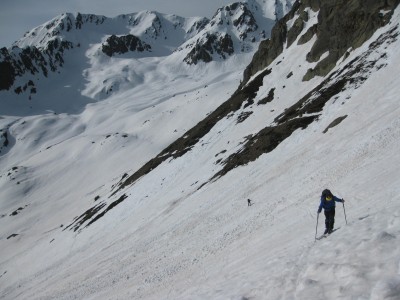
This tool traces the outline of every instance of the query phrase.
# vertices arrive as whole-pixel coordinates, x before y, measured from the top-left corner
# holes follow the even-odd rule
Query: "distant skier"
[[[247,199],[248,205],[249,206],[253,205],[251,204],[251,200],[249,199]]]
[[[322,207],[324,209],[326,230],[325,230],[324,234],[328,234],[332,233],[334,227],[335,215],[335,202],[340,202],[345,203],[344,199],[340,199],[333,195],[329,189],[326,189],[322,192],[320,205],[318,209],[318,214],[322,212]]]

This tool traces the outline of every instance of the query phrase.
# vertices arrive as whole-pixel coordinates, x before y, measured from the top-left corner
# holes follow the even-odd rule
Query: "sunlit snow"
[[[399,94],[400,38],[377,48],[367,59],[379,59],[382,67],[375,69],[361,86],[348,88],[326,104],[318,120],[305,129],[296,131],[274,150],[214,181],[208,182],[221,168],[217,161],[239,150],[246,137],[273,123],[276,117],[324,80],[318,77],[304,83],[302,77],[312,65],[304,60],[314,41],[299,46],[295,43],[271,63],[272,73],[266,77],[253,105],[240,111],[254,111],[244,122],[237,124],[238,112],[221,120],[184,156],[166,161],[129,187],[110,197],[113,188],[125,174],[130,175],[204,118],[232,95],[239,85],[244,69],[251,59],[252,53],[245,53],[220,61],[190,67],[182,63],[182,56],[175,52],[165,57],[96,59],[95,51],[89,54],[90,65],[73,64],[69,68],[81,70],[86,81],[59,73],[37,85],[44,90],[50,82],[58,92],[48,88],[48,114],[0,114],[0,299],[373,299],[400,299],[400,117]],[[316,226],[320,193],[325,187],[347,202],[337,204],[335,232],[327,238],[315,241],[324,231],[324,215],[320,215]],[[124,194],[128,198],[90,226],[74,231],[65,228],[96,203],[111,203]],[[369,44],[394,27],[399,34],[400,9],[396,9],[390,24],[376,32],[369,42],[354,51],[333,70],[338,70],[348,62],[367,51]],[[108,85],[106,78],[119,83],[118,93],[106,97],[102,88]],[[274,100],[266,105],[255,104],[276,87]],[[340,124],[322,133],[336,118],[347,116]],[[69,108],[68,101],[77,95],[81,98],[76,108]],[[2,148],[4,140],[7,132],[8,146]],[[12,92],[1,92],[5,100]],[[308,24],[317,22],[315,14]],[[252,206],[247,206],[247,199],[254,201]]]

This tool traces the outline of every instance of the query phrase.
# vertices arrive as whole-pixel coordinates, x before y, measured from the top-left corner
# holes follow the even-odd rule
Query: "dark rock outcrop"
[[[233,25],[237,28],[238,28],[242,29],[239,37],[240,37],[241,41],[246,39],[248,34],[252,32],[255,32],[259,27],[256,20],[253,15],[251,11],[249,10],[245,4],[241,3],[242,4],[236,3],[226,7],[226,10],[230,11],[234,11],[236,10],[238,5],[242,6],[241,7],[242,12],[237,18],[233,20]]]
[[[329,129],[330,129],[340,124],[343,120],[347,118],[347,115],[340,117],[335,119],[334,121],[329,124],[327,128],[323,131],[323,133],[327,133]]]
[[[8,129],[1,129],[0,132],[0,154],[2,149],[8,147],[9,143],[8,134]]]
[[[205,34],[194,43],[186,46],[186,48],[191,48],[189,53],[184,60],[187,64],[196,64],[201,61],[206,63],[220,58],[225,59],[235,51],[247,52],[253,50],[253,44],[257,43],[266,36],[266,28],[260,28],[257,17],[257,11],[262,9],[260,5],[254,2],[237,2],[219,9],[209,22],[209,27],[213,29]],[[275,22],[272,20],[263,20],[265,27],[265,22],[270,22],[271,26]],[[274,5],[279,5],[279,1]],[[233,45],[235,45],[235,50]]]
[[[82,29],[82,26],[86,24],[90,23],[98,25],[104,23],[104,22],[107,18],[103,16],[99,16],[91,14],[85,14],[77,13],[74,24],[75,25],[75,29]],[[71,24],[73,23],[73,19],[72,15],[69,14],[69,24]],[[68,28],[71,29],[71,27]]]
[[[287,34],[287,47],[290,47],[297,38],[302,31],[304,27],[304,23],[308,21],[308,14],[306,11],[302,11],[300,14],[300,15],[296,20],[293,25],[289,30]]]
[[[129,35],[117,37],[118,36],[113,35],[106,39],[106,43],[102,45],[102,52],[111,57],[116,54],[122,54],[135,51],[138,52],[151,51],[151,46],[146,43],[142,41],[137,37],[133,35],[129,34]]]
[[[329,53],[327,57],[320,61],[315,68],[311,70],[305,75],[303,80],[308,80],[316,76],[324,76],[330,72],[335,66],[337,61],[345,54],[348,49],[354,49],[359,47],[370,38],[377,29],[387,24],[390,20],[394,10],[400,2],[400,0],[394,0],[390,1],[384,0],[339,0],[335,1],[320,1],[320,8],[318,18],[318,24],[316,30],[317,39],[306,58],[308,62],[318,62],[324,53]]]
[[[230,171],[239,166],[245,165],[252,161],[254,161],[263,154],[271,152],[283,141],[287,138],[295,131],[298,129],[304,129],[314,121],[318,116],[308,116],[290,120],[287,122],[273,126],[266,127],[253,136],[251,136],[239,151],[231,155],[225,160],[221,162],[224,167],[209,180],[213,180],[225,175]]]
[[[255,53],[251,62],[245,70],[243,76],[243,80],[241,86],[244,86],[253,75],[269,66],[273,60],[281,54],[284,48],[284,43],[286,42],[288,30],[287,29],[287,22],[292,19],[301,6],[297,0],[293,6],[290,12],[280,20],[276,24],[273,28],[271,32],[271,38],[263,41],[260,44],[257,52]],[[290,38],[293,39],[294,35]]]
[[[318,26],[316,24],[312,26],[299,38],[298,43],[298,45],[302,45],[310,41],[315,34],[316,36]]]
[[[231,36],[227,34],[221,35],[208,33],[204,39],[198,41],[189,53],[183,60],[190,65],[192,64],[196,64],[200,61],[209,62],[213,60],[213,54],[216,53],[224,59],[229,55],[232,55],[234,52],[233,42]]]
[[[75,232],[82,229],[83,225],[86,223],[85,227],[87,227],[94,223],[103,217],[105,214],[128,198],[124,193],[120,198],[114,201],[108,205],[104,202],[94,206],[86,211],[80,216],[75,218],[73,222],[69,225],[64,228],[63,231],[68,230],[66,229],[72,230]]]
[[[267,97],[264,98],[260,100],[259,101],[257,104],[258,105],[266,104],[272,101],[273,101],[274,97],[275,88],[274,88],[270,89],[270,90],[267,96]]]
[[[7,61],[4,61],[0,62],[0,90],[9,90],[10,88],[13,84],[15,80],[15,71],[11,62]]]
[[[244,78],[242,85],[246,84],[251,77],[259,71],[269,66],[273,60],[282,53],[284,46],[290,47],[299,36],[303,30],[303,24],[309,19],[305,8],[310,8],[314,11],[319,11],[318,18],[318,24],[313,26],[299,38],[298,44],[303,44],[311,40],[315,34],[317,38],[316,41],[305,59],[309,62],[319,62],[314,69],[310,69],[305,75],[303,80],[309,80],[315,76],[325,76],[333,69],[339,59],[345,54],[348,49],[354,49],[359,47],[369,39],[377,29],[387,24],[390,20],[394,10],[400,2],[400,0],[367,0],[338,0],[334,1],[326,0],[304,0],[300,2],[296,1],[290,12],[275,25],[271,33],[271,38],[261,42],[258,50],[251,62],[244,72]],[[295,15],[300,15],[294,22],[293,26],[288,30],[287,26],[287,22],[295,17]],[[319,61],[324,53],[328,54],[325,58]]]
[[[1,80],[0,85],[0,90],[8,90],[13,86],[16,77],[21,77],[24,75],[34,75],[40,73],[47,77],[49,73],[57,71],[59,67],[62,67],[64,63],[64,54],[65,50],[72,49],[74,45],[70,42],[66,41],[62,41],[58,39],[53,39],[47,43],[46,47],[42,49],[33,46],[22,49],[15,47],[10,51],[9,49],[5,48],[0,49],[0,76]],[[30,91],[36,92],[32,79],[25,86],[30,86],[32,87]],[[26,88],[16,87],[14,92],[19,93],[26,90]]]
[[[195,22],[187,32],[188,33],[197,33],[204,29],[209,22],[210,21],[206,18],[202,18],[201,20]]]

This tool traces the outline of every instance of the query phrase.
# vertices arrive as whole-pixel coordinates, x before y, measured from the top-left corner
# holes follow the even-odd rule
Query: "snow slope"
[[[317,64],[306,62],[305,57],[312,47],[314,40],[300,46],[295,43],[276,58],[253,103],[223,118],[184,155],[175,159],[169,159],[131,185],[113,194],[120,180],[130,175],[225,101],[239,85],[243,70],[235,67],[244,64],[247,58],[233,57],[225,63],[214,62],[194,74],[169,72],[164,61],[157,61],[157,69],[139,86],[89,105],[79,114],[49,114],[21,117],[0,116],[1,139],[0,144],[0,225],[0,299],[357,299],[400,299],[400,178],[398,168],[400,161],[400,119],[398,71],[400,42],[399,37],[400,11],[398,7],[390,24],[376,32],[366,44],[355,50],[330,73],[340,71],[357,58],[372,64],[362,83],[350,83],[324,106],[318,120],[302,130],[297,130],[274,150],[243,166],[237,167],[218,179],[209,180],[224,167],[217,161],[240,151],[249,136],[274,123],[278,116],[323,81],[319,76],[305,83],[301,80],[307,70]],[[337,205],[335,231],[329,238],[314,241],[320,192],[329,187],[336,196],[345,199],[347,225],[342,204]],[[75,232],[70,226],[77,217],[96,205],[109,205],[126,198],[91,225],[88,220]],[[267,96],[272,87],[276,87],[273,101],[263,105],[256,104]],[[318,20],[316,13],[311,16],[305,31]],[[318,236],[323,230],[323,214],[319,217]],[[386,35],[392,36],[371,47],[371,43]],[[252,112],[243,122],[238,122],[240,115]],[[332,122],[345,116],[339,124],[331,127]],[[254,205],[247,207],[247,198],[253,199]],[[9,145],[3,147],[5,131]]]

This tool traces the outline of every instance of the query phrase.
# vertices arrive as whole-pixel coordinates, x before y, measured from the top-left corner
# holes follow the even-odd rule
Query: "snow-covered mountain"
[[[121,85],[128,84],[135,85],[144,75],[139,73],[136,77],[129,73],[124,76],[124,69],[130,67],[128,62],[120,62],[121,68],[116,69],[115,72],[102,76],[103,85],[98,83],[98,68],[105,65],[115,65],[121,55],[131,58],[157,57],[169,55],[182,43],[194,36],[204,27],[208,20],[201,18],[194,18],[186,19],[172,15],[165,15],[155,12],[146,11],[139,13],[119,16],[113,19],[102,16],[75,14],[64,14],[28,32],[25,37],[16,42],[12,49],[1,48],[0,59],[4,78],[1,89],[10,91],[6,96],[10,103],[2,103],[2,107],[5,113],[15,114],[22,113],[29,114],[52,110],[58,112],[71,112],[70,107],[75,105],[79,111],[86,104],[100,98],[104,99]],[[42,98],[49,98],[47,86],[52,86],[52,90],[60,94],[69,94],[67,98],[76,99],[66,105],[59,100],[53,99],[48,103]],[[19,109],[8,112],[10,106]],[[97,87],[93,92],[93,85]],[[60,82],[65,85],[58,86]]]
[[[78,14],[63,14],[25,34],[23,38],[14,43],[11,49],[1,48],[0,53],[0,62],[1,78],[0,91],[8,91],[0,107],[5,114],[35,114],[50,110],[57,113],[66,112],[80,112],[86,104],[105,99],[114,94],[138,86],[145,81],[150,69],[160,68],[160,63],[168,73],[173,72],[184,76],[188,73],[198,72],[198,68],[187,66],[212,61],[227,60],[235,53],[250,56],[254,53],[261,39],[267,38],[274,23],[274,15],[281,16],[284,12],[289,10],[293,1],[268,1],[262,4],[253,0],[243,3],[237,3],[221,8],[211,20],[199,17],[187,18],[148,11],[109,18],[102,16]],[[59,94],[67,94],[68,101],[55,100]],[[48,86],[52,86],[53,95],[49,96]],[[156,74],[164,71],[156,70]]]
[[[400,172],[400,117],[398,68],[400,64],[400,1],[324,0],[306,0],[299,2],[250,0],[220,8],[211,20],[200,18],[187,19],[155,12],[143,12],[110,19],[105,17],[67,14],[31,31],[11,49],[2,49],[0,66],[15,76],[8,77],[2,72],[2,84],[12,84],[0,92],[0,299],[397,299],[400,292]],[[335,232],[326,239],[314,240],[324,230],[324,215],[317,215],[320,192],[328,187],[346,204],[337,203]]]

